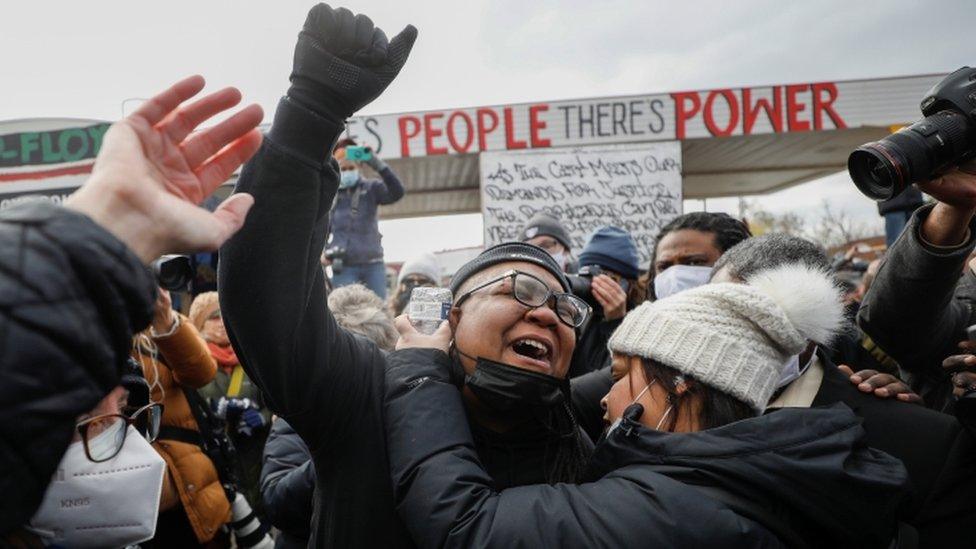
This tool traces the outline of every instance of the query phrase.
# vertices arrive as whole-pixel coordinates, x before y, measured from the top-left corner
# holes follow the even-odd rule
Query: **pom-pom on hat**
[[[629,313],[609,340],[609,350],[626,355],[646,357],[676,370],[742,401],[761,413],[775,390],[782,371],[792,355],[800,354],[810,340],[826,345],[840,331],[844,320],[841,294],[827,273],[804,265],[793,264],[758,272],[744,284],[716,283],[695,288],[655,302],[646,302]]]

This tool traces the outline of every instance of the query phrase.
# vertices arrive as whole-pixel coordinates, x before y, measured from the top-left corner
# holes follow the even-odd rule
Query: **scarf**
[[[239,364],[236,354],[232,346],[229,345],[225,347],[208,341],[207,344],[212,356],[222,369],[229,372]]]

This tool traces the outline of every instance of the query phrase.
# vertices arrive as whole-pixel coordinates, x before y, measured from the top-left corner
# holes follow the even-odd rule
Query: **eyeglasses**
[[[90,461],[98,463],[107,461],[115,457],[123,447],[129,424],[135,427],[150,443],[155,441],[159,434],[163,407],[162,403],[151,403],[136,410],[130,414],[105,414],[86,419],[76,424],[76,428],[82,439],[86,455]]]
[[[498,277],[488,281],[470,290],[455,300],[455,306],[459,307],[463,301],[476,291],[508,279],[512,279],[510,293],[515,300],[526,307],[535,308],[554,303],[552,307],[560,321],[573,328],[578,328],[583,325],[590,314],[591,310],[590,306],[581,299],[571,294],[552,291],[545,282],[530,274],[513,270]]]

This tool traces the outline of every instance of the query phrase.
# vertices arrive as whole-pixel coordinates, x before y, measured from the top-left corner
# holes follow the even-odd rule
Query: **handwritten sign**
[[[521,239],[525,223],[539,211],[545,211],[557,217],[570,234],[575,255],[581,251],[589,235],[596,229],[610,225],[626,230],[635,238],[642,264],[649,261],[655,237],[662,226],[681,213],[682,203],[680,142],[658,142],[636,145],[620,145],[538,151],[481,153],[481,191],[486,246]]]

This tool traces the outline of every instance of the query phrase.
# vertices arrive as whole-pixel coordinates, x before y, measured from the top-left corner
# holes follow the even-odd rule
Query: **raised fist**
[[[328,4],[318,4],[310,10],[296,45],[289,97],[321,115],[340,122],[349,117],[380,95],[398,74],[405,63],[417,36],[417,29],[410,24],[389,42],[384,31],[374,26],[366,15],[355,15],[346,8],[333,9]]]

